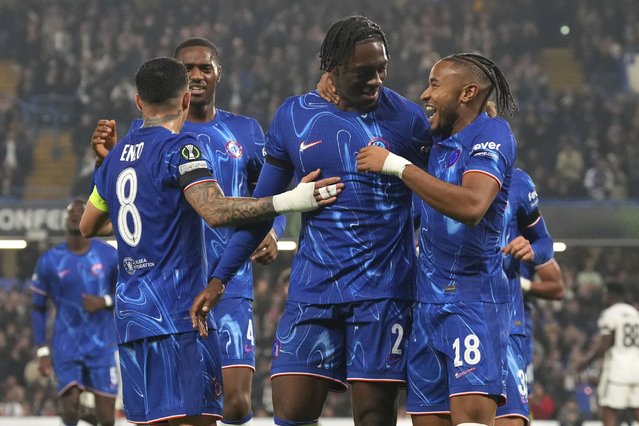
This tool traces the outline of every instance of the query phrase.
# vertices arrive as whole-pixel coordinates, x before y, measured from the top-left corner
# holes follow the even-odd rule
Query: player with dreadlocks
[[[428,121],[422,108],[383,86],[389,58],[384,33],[378,25],[364,17],[354,16],[337,21],[330,29],[321,47],[321,67],[329,73],[340,96],[337,106],[322,99],[316,91],[287,99],[277,111],[266,137],[266,159],[254,195],[265,196],[287,187],[293,177],[297,180],[310,168],[343,179],[345,189],[336,205],[302,217],[300,244],[292,265],[287,302],[277,328],[272,361],[274,421],[279,425],[316,425],[329,391],[344,391],[349,383],[352,388],[353,414],[355,425],[377,426],[395,424],[398,389],[405,380],[405,358],[416,261],[411,220],[412,193],[397,177],[358,173],[355,160],[356,153],[368,145],[380,145],[401,156],[420,162],[425,144],[431,144]],[[231,241],[228,250],[239,249]]]
[[[509,287],[502,270],[502,255],[499,241],[516,154],[516,142],[508,123],[501,118],[490,118],[484,111],[489,98],[495,93],[498,113],[517,109],[502,71],[491,60],[479,55],[463,53],[446,57],[437,62],[431,70],[428,86],[421,96],[436,140],[431,151],[427,172],[403,158],[378,147],[366,147],[357,155],[358,169],[399,176],[423,201],[421,208],[420,254],[417,281],[416,302],[413,309],[413,324],[408,345],[407,373],[408,381],[407,411],[412,415],[414,425],[489,425],[493,423],[497,405],[505,401],[506,358],[509,326],[508,311]]]

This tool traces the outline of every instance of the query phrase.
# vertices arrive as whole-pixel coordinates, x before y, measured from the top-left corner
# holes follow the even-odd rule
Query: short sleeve
[[[516,142],[508,124],[502,119],[493,118],[487,120],[485,125],[474,140],[474,144],[470,149],[470,158],[464,173],[473,172],[481,172],[491,176],[496,179],[501,187],[508,172],[514,165],[516,154]]]
[[[171,149],[168,150],[166,161],[169,175],[183,191],[189,187],[196,184],[208,181],[215,182],[212,172],[211,162],[206,153],[207,152],[195,136],[189,133],[183,133],[178,136],[176,140],[171,143]]]

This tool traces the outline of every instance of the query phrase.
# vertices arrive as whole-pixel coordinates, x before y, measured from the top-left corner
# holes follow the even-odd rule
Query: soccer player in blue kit
[[[203,309],[190,315],[190,305],[211,276],[206,266],[202,217],[209,226],[234,226],[275,217],[279,213],[290,211],[306,211],[332,204],[343,187],[338,178],[327,178],[314,183],[309,181],[319,176],[319,169],[308,174],[296,188],[283,194],[259,199],[225,197],[212,174],[213,167],[202,144],[193,134],[180,132],[188,113],[191,96],[188,86],[188,76],[185,66],[172,58],[156,58],[143,63],[136,75],[136,102],[144,118],[143,126],[114,146],[95,175],[95,187],[80,224],[83,236],[94,236],[109,233],[111,225],[118,241],[119,269],[115,308],[122,374],[124,411],[131,422],[206,425],[214,424],[222,412],[222,394],[219,345],[216,333],[208,334],[208,329],[216,326],[206,314],[224,293],[224,285],[214,280],[207,286],[213,295]]]
[[[115,355],[117,348],[115,325],[112,306],[117,274],[117,254],[114,248],[100,241],[94,241],[83,238],[79,229],[80,220],[85,208],[83,200],[76,199],[67,206],[66,241],[52,248],[39,258],[31,287],[32,293],[32,324],[35,343],[38,347],[39,371],[45,376],[49,376],[53,367],[60,404],[63,425],[76,425],[80,417],[80,393],[84,390],[94,393],[97,419],[102,425],[113,426],[115,419],[115,402],[118,389],[118,379]],[[47,317],[47,299],[52,301],[56,309],[51,349],[46,343]]]
[[[524,295],[521,282],[521,261],[541,267],[551,261],[553,254],[553,242],[538,208],[539,200],[534,183],[528,174],[518,168],[514,168],[508,201],[505,212],[501,243],[504,256],[504,268],[510,284],[511,297],[510,304],[510,325],[508,355],[507,402],[497,408],[495,425],[525,425],[529,422],[528,387],[526,372],[530,362],[526,340],[527,331],[524,304]]]
[[[507,122],[499,118],[491,118],[483,111],[494,90],[499,112],[516,108],[507,82],[500,69],[485,57],[473,54],[457,54],[441,59],[432,67],[427,88],[421,97],[425,104],[435,142],[431,151],[427,172],[403,158],[378,147],[366,147],[357,156],[358,169],[398,176],[422,199],[419,264],[412,330],[408,345],[408,381],[407,412],[411,414],[414,425],[489,425],[493,423],[498,403],[503,403],[505,398],[506,356],[508,340],[508,283],[505,277],[499,241],[516,152],[516,142]]]
[[[212,161],[213,174],[225,195],[232,196],[249,196],[253,190],[263,164],[264,133],[257,121],[251,118],[234,114],[216,107],[215,94],[222,72],[217,46],[206,38],[189,38],[175,48],[174,57],[186,67],[189,77],[189,87],[191,98],[188,115],[182,131],[194,133]],[[222,367],[224,399],[224,418],[222,422],[228,421],[237,426],[249,425],[252,419],[251,400],[251,389],[255,360],[252,305],[253,295],[253,281],[251,260],[245,260],[231,279],[215,270],[228,246],[235,228],[225,227],[205,227],[205,240],[208,265],[214,277],[226,279],[226,291],[212,313],[218,328],[222,358]],[[253,255],[253,260],[266,265],[277,257],[277,241],[285,226],[285,215],[276,217],[273,227]],[[111,137],[113,146],[117,138],[113,121],[100,120],[92,138],[92,143],[104,144],[107,137]],[[129,132],[141,128],[142,120],[138,119],[132,123]]]
[[[353,412],[355,425],[386,425],[395,423],[398,388],[405,379],[405,350],[414,280],[415,247],[413,243],[411,217],[411,192],[398,178],[357,172],[355,158],[359,150],[369,145],[378,145],[418,162],[423,156],[422,151],[430,142],[428,123],[422,108],[383,86],[389,59],[385,35],[378,25],[364,17],[355,16],[336,21],[329,30],[320,49],[321,68],[330,74],[340,98],[338,106],[325,101],[315,92],[289,98],[278,109],[266,137],[266,162],[254,194],[269,195],[285,189],[294,176],[297,180],[309,170],[320,168],[328,175],[341,177],[346,187],[335,204],[318,212],[303,215],[299,249],[293,262],[286,306],[277,328],[272,357],[272,380],[275,423],[279,425],[316,425],[329,390],[345,390],[347,380],[352,386]]]

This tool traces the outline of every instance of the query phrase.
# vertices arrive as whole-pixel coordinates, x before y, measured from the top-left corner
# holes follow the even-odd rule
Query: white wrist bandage
[[[50,350],[48,346],[43,346],[38,348],[37,347],[36,354],[38,358],[39,358],[47,356],[50,356]]]
[[[105,307],[112,307],[113,305],[113,301],[110,295],[106,294],[108,295],[104,295],[103,298],[105,302]]]
[[[530,291],[532,283],[531,280],[528,279],[524,277],[520,277],[520,283],[521,289],[525,292],[526,292]]]
[[[383,165],[382,170],[383,174],[393,175],[401,178],[405,167],[410,164],[412,164],[411,162],[402,157],[392,153],[389,153]]]
[[[292,212],[305,212],[317,208],[317,202],[314,197],[315,183],[313,182],[302,182],[293,189],[284,193],[273,196],[273,207],[277,213]]]

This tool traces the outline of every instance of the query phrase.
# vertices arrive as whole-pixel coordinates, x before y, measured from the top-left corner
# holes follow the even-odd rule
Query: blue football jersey
[[[190,133],[175,134],[162,127],[149,127],[133,131],[113,148],[96,174],[95,179],[98,193],[106,201],[118,244],[119,269],[115,308],[118,337],[121,343],[143,338],[193,330],[188,313],[193,300],[206,284],[207,273],[204,247],[204,222],[186,200],[179,185],[180,177],[193,171],[212,169],[202,144]],[[209,172],[193,180],[190,185],[213,179]]]
[[[507,122],[498,118],[489,118],[486,114],[482,114],[458,133],[444,140],[435,143],[430,153],[428,172],[440,180],[456,185],[461,185],[464,173],[479,172],[491,176],[499,183],[501,190],[477,226],[470,227],[439,212],[426,203],[422,202],[420,241],[420,258],[417,283],[417,301],[434,303],[446,303],[464,301],[504,302],[508,300],[509,292],[502,266],[502,257],[499,242],[516,153],[516,141]]]
[[[524,228],[531,226],[540,219],[538,208],[538,196],[533,182],[529,175],[519,168],[514,168],[509,195],[504,217],[504,229],[502,233],[501,246],[506,247],[508,243],[521,234]],[[523,294],[521,290],[519,269],[521,262],[508,254],[504,259],[504,270],[510,282],[511,294],[510,308],[511,314],[511,334],[525,335],[525,320]]]
[[[185,122],[182,133],[189,132],[195,135],[211,162],[213,173],[226,196],[239,197],[250,196],[264,161],[264,134],[259,124],[254,119],[218,109],[215,118],[206,123]],[[218,264],[225,248],[228,246],[235,227],[223,227],[211,228],[205,224],[205,242],[209,272],[213,271]],[[251,262],[248,258],[228,284],[223,298],[238,297],[253,298],[253,279]],[[139,119],[132,123],[130,131],[141,127],[143,121]]]
[[[339,176],[345,187],[335,204],[319,210],[303,214],[299,247],[292,265],[290,286],[288,296],[291,301],[323,304],[387,298],[410,298],[414,282],[415,248],[413,242],[411,219],[411,192],[398,177],[357,172],[356,155],[361,148],[370,145],[381,146],[418,164],[425,164],[425,151],[430,146],[429,124],[421,107],[386,88],[382,88],[377,109],[366,113],[342,111],[320,98],[316,92],[289,98],[279,108],[266,137],[266,149],[268,160],[293,169],[297,181],[310,172],[320,168],[324,177]]]
[[[45,307],[47,297],[51,299],[56,309],[51,348],[57,360],[99,356],[100,353],[113,353],[116,348],[116,335],[113,309],[103,309],[90,314],[83,309],[83,294],[102,296],[114,294],[117,274],[117,254],[114,248],[98,240],[92,240],[88,251],[81,254],[72,253],[65,243],[60,244],[43,254],[38,261],[31,286],[34,306]],[[39,346],[46,342],[36,342]]]

